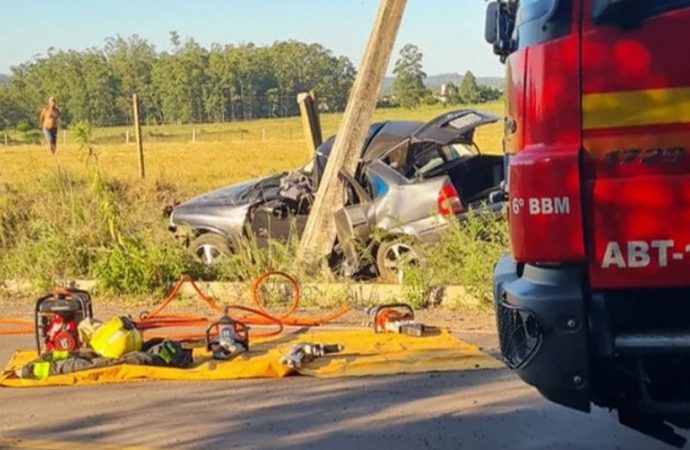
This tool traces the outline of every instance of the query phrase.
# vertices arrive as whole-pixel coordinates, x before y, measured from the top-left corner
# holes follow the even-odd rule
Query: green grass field
[[[303,136],[301,121],[298,117],[217,124],[198,124],[151,126],[143,127],[145,158],[148,182],[165,182],[173,186],[180,195],[191,195],[249,178],[294,168],[306,163],[311,157]],[[78,176],[85,171],[84,158],[68,130],[59,134],[58,158],[51,158],[44,145],[23,145],[0,147],[0,183],[7,183],[21,189],[30,189],[30,183],[54,171],[57,164]],[[136,181],[138,174],[136,151],[133,128],[128,127],[95,128],[93,136],[101,170],[107,178],[128,183]],[[448,110],[440,106],[422,106],[415,110],[397,109],[380,109],[375,112],[374,121],[397,119],[426,121]],[[501,153],[501,122],[479,129],[476,138],[479,146],[485,153]],[[323,114],[321,118],[324,138],[334,134],[342,118],[342,114]],[[502,103],[491,103],[475,106],[479,109],[501,115]],[[125,143],[127,131],[130,135],[130,144]],[[196,135],[196,142],[192,142],[193,129]]]

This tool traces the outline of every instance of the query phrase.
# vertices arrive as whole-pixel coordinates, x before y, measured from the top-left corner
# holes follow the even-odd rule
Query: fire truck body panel
[[[690,289],[690,137],[690,68],[681,49],[690,28],[690,0],[500,0],[497,8],[490,5],[488,19],[497,14],[494,44],[494,50],[507,62],[504,149],[508,157],[508,191],[511,252],[497,263],[494,273],[494,294],[501,352],[508,365],[550,400],[587,412],[592,403],[617,410],[620,422],[675,446],[685,442],[668,424],[690,427]]]
[[[679,61],[679,55],[673,49],[686,39],[690,22],[690,8],[676,9],[645,18],[635,27],[629,29],[616,25],[600,25],[594,22],[591,4],[586,4],[590,12],[584,15],[582,37],[582,64],[583,148],[586,153],[585,198],[591,216],[585,233],[589,238],[589,279],[592,288],[661,288],[690,286],[690,225],[690,156],[686,153],[690,145],[690,65]]]
[[[513,257],[519,261],[584,261],[585,257],[582,223],[580,161],[581,137],[580,57],[579,34],[572,32],[579,27],[579,14],[571,9],[571,1],[549,1],[535,2],[516,18],[515,32],[517,49],[507,61],[508,83],[505,120],[506,152],[512,154],[508,177],[510,185],[510,231]],[[550,12],[551,7],[559,17],[547,32],[543,31],[543,20]]]

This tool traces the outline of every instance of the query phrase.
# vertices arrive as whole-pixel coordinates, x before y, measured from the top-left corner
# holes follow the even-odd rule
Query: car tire
[[[406,266],[418,264],[420,258],[415,248],[414,243],[409,240],[403,239],[396,239],[382,242],[376,252],[376,267],[380,281],[388,283],[395,283],[402,284],[404,272]]]
[[[210,266],[214,264],[224,257],[231,255],[232,251],[227,241],[224,237],[214,233],[205,233],[193,240],[191,244],[190,249],[194,256],[204,264]]]

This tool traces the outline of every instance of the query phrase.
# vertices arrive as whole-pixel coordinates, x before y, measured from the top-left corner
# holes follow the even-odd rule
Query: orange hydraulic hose
[[[163,302],[151,313],[143,314],[141,320],[137,322],[137,327],[143,330],[163,328],[178,328],[203,326],[208,327],[214,323],[213,319],[186,314],[174,314],[166,315],[160,314],[179,293],[184,284],[189,283],[195,291],[199,299],[217,313],[223,309],[210,297],[205,294],[198,286],[193,279],[183,275]],[[243,311],[250,314],[234,320],[246,324],[255,324],[275,326],[275,329],[267,331],[251,331],[252,337],[271,337],[280,334],[284,328],[281,321],[264,312],[237,304],[227,306],[231,309]],[[198,340],[203,339],[207,336],[205,332],[184,333],[147,334],[150,338],[163,337],[181,340]]]
[[[249,313],[235,319],[247,325],[277,326],[276,330],[265,332],[252,331],[252,337],[265,337],[274,336],[281,333],[284,326],[319,326],[337,319],[351,311],[352,307],[348,306],[323,317],[297,317],[293,315],[299,307],[301,298],[301,291],[300,286],[296,279],[287,273],[276,271],[268,271],[256,278],[251,284],[251,294],[254,307],[252,308],[236,304],[228,305],[230,309],[240,310]],[[202,317],[181,314],[173,315],[162,315],[161,313],[172,301],[177,295],[185,283],[190,283],[200,299],[212,309],[218,312],[222,310],[221,306],[203,292],[189,276],[182,276],[164,301],[151,313],[143,315],[137,326],[142,329],[181,327],[192,327],[212,324],[211,320]],[[278,276],[286,279],[292,290],[292,302],[284,314],[277,316],[267,310],[260,299],[259,290],[262,283],[272,276]],[[176,334],[167,334],[166,337],[174,337],[178,339],[189,340],[202,338],[206,335],[199,333],[178,333]]]
[[[299,308],[301,297],[301,290],[300,285],[296,279],[287,273],[278,271],[269,271],[262,274],[253,281],[251,287],[252,307],[234,304],[228,308],[248,313],[235,319],[248,325],[273,326],[275,330],[251,332],[253,337],[268,337],[280,334],[285,326],[300,326],[305,327],[319,326],[334,321],[351,311],[353,307],[347,306],[323,317],[299,316],[294,315]],[[214,320],[191,314],[162,314],[163,310],[168,307],[186,283],[190,284],[200,299],[216,313],[222,312],[223,308],[212,298],[208,296],[202,291],[191,277],[185,275],[180,278],[163,302],[156,307],[152,312],[143,314],[136,323],[137,327],[143,330],[166,328],[208,327]],[[292,290],[292,302],[285,313],[278,315],[273,315],[263,304],[259,294],[261,284],[270,278],[276,276],[286,279]],[[0,335],[34,334],[34,326],[32,321],[21,319],[0,317],[0,325],[11,325],[16,327],[5,329],[0,329]],[[176,338],[182,340],[203,339],[206,333],[183,333],[151,335],[149,337],[159,337]]]
[[[141,329],[166,328],[176,327],[176,328],[200,326],[208,327],[213,325],[213,321],[205,318],[201,318],[170,315],[172,316],[159,316],[152,319],[137,323],[137,327]],[[283,325],[279,320],[264,314],[260,311],[240,305],[228,305],[228,308],[250,312],[254,317],[258,316],[266,319],[265,325],[275,325],[276,329],[265,331],[250,331],[253,338],[260,338],[272,337],[280,334],[283,330]],[[180,340],[201,340],[207,337],[205,332],[187,333],[182,333],[148,334],[146,338],[164,338]],[[249,323],[240,318],[235,320],[246,325]],[[213,332],[210,336],[214,336],[218,332]]]
[[[0,335],[15,335],[34,334],[34,323],[29,320],[6,317],[0,317],[0,325],[6,325],[15,326],[10,328],[4,328],[0,329]]]
[[[259,290],[261,283],[265,282],[270,276],[279,276],[286,279],[292,288],[293,294],[293,302],[286,313],[277,317],[284,325],[295,326],[318,326],[335,320],[343,316],[352,310],[352,306],[346,306],[324,317],[296,317],[292,314],[298,309],[301,296],[301,291],[300,286],[296,279],[290,275],[286,273],[278,271],[269,271],[261,275],[254,280],[251,287],[251,294],[253,303],[256,308],[265,313],[269,314],[259,298]]]
[[[157,317],[161,311],[167,307],[178,294],[184,285],[184,284],[189,283],[197,294],[198,298],[208,305],[210,308],[220,312],[222,309],[213,299],[205,295],[202,290],[198,287],[193,279],[187,275],[183,275],[175,285],[164,301],[152,312],[145,315],[141,320],[146,320],[147,317]]]

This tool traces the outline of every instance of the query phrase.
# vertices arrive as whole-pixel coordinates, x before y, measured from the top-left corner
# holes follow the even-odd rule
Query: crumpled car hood
[[[255,204],[275,196],[280,186],[280,179],[284,177],[284,173],[268,177],[260,178],[214,190],[191,199],[174,208],[170,217],[170,227],[186,226],[195,229],[210,229],[220,233],[225,233],[231,236],[240,236],[246,219],[248,210]]]
[[[224,187],[201,195],[193,198],[179,205],[176,209],[183,207],[196,206],[235,206],[246,202],[239,199],[241,194],[250,187],[257,184],[259,180],[252,180],[247,182],[246,182]]]
[[[255,179],[245,182],[224,187],[201,195],[193,198],[177,206],[175,210],[206,207],[228,207],[244,205],[253,203],[263,197],[269,196],[277,190],[280,180],[285,174],[279,174],[273,176]]]

